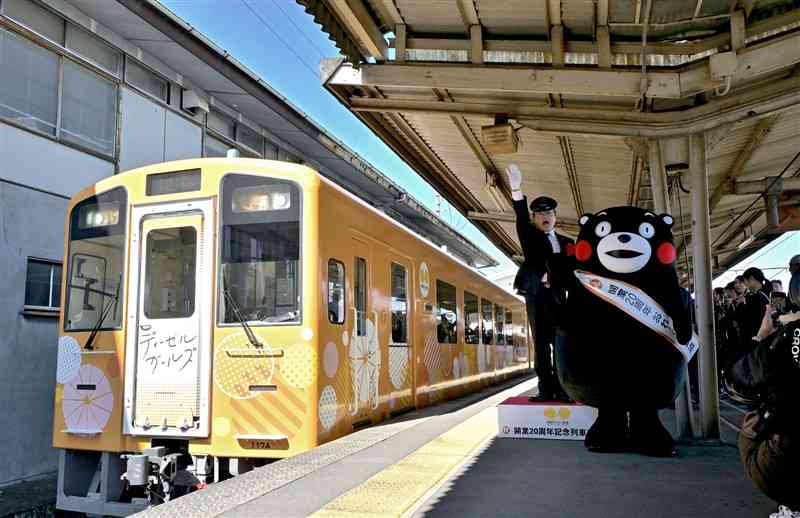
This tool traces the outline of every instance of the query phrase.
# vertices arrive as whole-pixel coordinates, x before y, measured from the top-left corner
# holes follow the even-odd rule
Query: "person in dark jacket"
[[[511,189],[516,219],[516,229],[525,259],[517,274],[514,283],[515,289],[525,297],[527,314],[534,337],[535,368],[538,378],[539,396],[531,399],[568,401],[569,399],[559,382],[552,353],[552,346],[555,335],[554,313],[557,303],[565,300],[566,292],[563,288],[553,284],[553,279],[549,264],[553,255],[566,254],[567,247],[575,245],[573,240],[555,232],[557,203],[554,199],[544,196],[538,197],[531,202],[530,209],[533,214],[533,225],[528,210],[527,199],[520,190],[522,178],[520,169],[514,164],[510,164],[506,170]]]
[[[757,336],[755,349],[735,363],[729,375],[729,391],[741,401],[751,401],[758,408],[746,415],[739,438],[740,455],[748,477],[771,499],[796,510],[800,510],[800,494],[797,490],[797,471],[800,466],[800,415],[797,410],[800,399],[800,314],[795,301],[793,311],[778,317],[770,307]],[[794,300],[800,302],[800,293],[795,293]]]

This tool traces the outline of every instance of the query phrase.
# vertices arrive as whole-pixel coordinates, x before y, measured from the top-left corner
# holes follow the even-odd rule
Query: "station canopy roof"
[[[323,82],[330,91],[509,255],[519,255],[504,168],[513,161],[524,171],[523,190],[530,198],[544,193],[558,199],[562,231],[576,235],[579,215],[618,205],[634,205],[653,210],[672,209],[680,262],[691,253],[690,134],[704,135],[706,171],[710,197],[710,240],[715,274],[721,272],[795,223],[786,218],[800,202],[800,158],[792,162],[800,148],[800,2],[793,0],[298,0],[338,45],[346,59],[323,63]],[[780,188],[780,183],[763,179],[783,175],[779,206],[784,226],[768,225],[762,196],[768,186]],[[516,151],[488,145],[483,127],[509,125],[518,140]],[[650,187],[660,178],[667,187],[668,199]]]
[[[438,216],[424,207],[404,190],[330,134],[253,72],[186,22],[154,0],[119,0],[115,1],[69,0],[73,18],[87,27],[100,32],[106,27],[126,40],[115,42],[130,54],[137,55],[137,47],[148,53],[139,57],[148,65],[185,88],[198,90],[210,99],[213,107],[215,100],[237,109],[247,118],[268,131],[266,138],[295,155],[327,177],[389,216],[471,266],[496,266],[497,260],[455,231]]]

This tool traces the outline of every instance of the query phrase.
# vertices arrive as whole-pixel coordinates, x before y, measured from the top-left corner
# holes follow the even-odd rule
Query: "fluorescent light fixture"
[[[750,236],[739,244],[736,246],[737,250],[741,250],[753,243],[755,239],[755,235],[750,235]]]
[[[496,185],[487,184],[485,188],[490,197],[498,210],[502,212],[506,212],[512,210],[508,202],[504,197]]]

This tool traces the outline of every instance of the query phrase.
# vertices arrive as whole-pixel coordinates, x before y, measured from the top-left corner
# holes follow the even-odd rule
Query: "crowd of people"
[[[795,489],[800,458],[800,415],[797,404],[800,394],[800,254],[789,261],[791,279],[787,294],[779,282],[766,280],[762,272],[756,268],[749,268],[720,292],[715,290],[715,311],[717,330],[718,363],[722,385],[731,398],[747,405],[750,409],[743,422],[738,442],[741,458],[747,475],[770,498],[789,507],[782,507],[774,516],[781,518],[800,518],[800,496]]]

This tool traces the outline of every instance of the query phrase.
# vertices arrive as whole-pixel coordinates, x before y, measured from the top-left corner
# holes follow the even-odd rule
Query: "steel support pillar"
[[[694,270],[695,308],[699,339],[699,385],[701,434],[704,439],[719,439],[719,406],[716,361],[716,352],[714,338],[714,321],[711,272],[709,199],[705,135],[700,133],[690,135],[690,160]]]
[[[655,213],[663,213],[672,214],[671,204],[666,181],[666,175],[659,140],[651,139],[648,146],[649,162],[649,172]],[[676,417],[676,428],[680,438],[694,438],[691,409],[692,411],[688,370],[688,366],[684,373],[684,386],[675,403]]]

